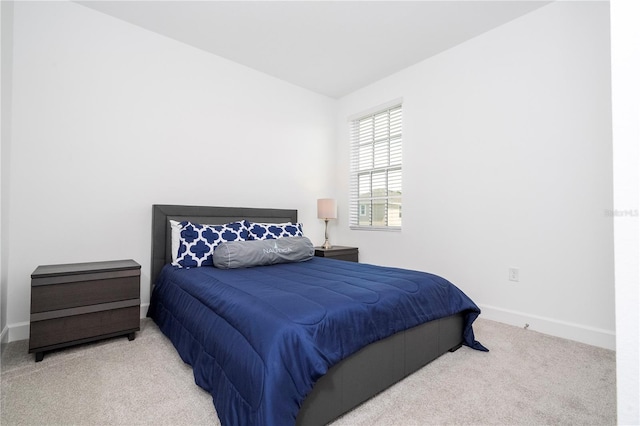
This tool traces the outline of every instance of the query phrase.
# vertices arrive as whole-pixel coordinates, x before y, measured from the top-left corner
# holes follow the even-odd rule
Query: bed
[[[148,314],[172,342],[183,360],[192,366],[196,383],[211,393],[221,424],[292,425],[322,425],[330,422],[448,351],[456,350],[463,344],[479,350],[486,350],[473,336],[472,323],[481,311],[465,294],[443,278],[421,272],[314,257],[307,261],[227,270],[213,267],[183,268],[172,266],[171,221],[218,225],[240,220],[261,223],[297,223],[297,210],[167,205],[154,205],[152,211],[151,303]],[[433,294],[421,295],[427,281]]]

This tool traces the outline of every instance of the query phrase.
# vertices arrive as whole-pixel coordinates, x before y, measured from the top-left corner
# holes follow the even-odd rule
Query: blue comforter
[[[462,312],[466,313],[465,318],[464,344],[479,350],[487,350],[473,338],[472,323],[481,311],[464,293],[443,278],[428,273],[348,262],[316,257],[306,262],[227,270],[208,267],[181,269],[168,265],[164,267],[152,294],[149,314],[174,344],[183,360],[192,366],[196,383],[211,393],[222,425],[293,425],[300,406],[316,381],[333,365],[368,344],[422,323]]]

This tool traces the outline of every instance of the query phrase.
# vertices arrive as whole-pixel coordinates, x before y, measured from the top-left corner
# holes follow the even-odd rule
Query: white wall
[[[612,208],[612,157],[609,24],[608,3],[564,2],[551,4],[343,98],[339,101],[338,130],[340,205],[344,206],[334,243],[359,245],[362,261],[413,268],[437,273],[457,284],[481,306],[486,317],[548,333],[614,349],[615,343],[613,219],[605,213]],[[346,214],[348,187],[348,116],[398,97],[404,99],[404,160],[403,227],[401,233],[348,230]],[[508,267],[520,268],[520,283],[508,282]]]
[[[151,205],[155,203],[257,207],[298,208],[307,235],[320,244],[323,234],[322,223],[315,217],[316,199],[328,195],[331,183],[315,170],[327,170],[332,159],[328,147],[334,137],[334,101],[71,2],[18,2],[14,8],[13,131],[10,178],[9,211],[8,309],[6,318],[11,327],[10,340],[28,337],[30,275],[37,265],[131,258],[142,264],[142,304],[149,303]]]
[[[640,164],[640,84],[638,80],[640,73],[640,27],[640,4],[635,0],[613,0],[611,6],[613,132],[614,154],[614,209],[622,215],[614,218],[616,295],[616,359],[617,371],[618,425],[640,425],[640,309],[640,271],[639,267],[640,251],[640,230],[638,213],[640,197],[640,177],[638,169]]]
[[[12,26],[13,2],[3,0],[0,4],[0,81],[0,97],[1,101],[0,110],[0,190],[0,343],[2,350],[4,350],[4,344],[8,339],[7,312],[7,300],[8,280],[7,273],[8,251],[7,247],[8,237],[8,219],[9,167],[11,131],[12,67]]]

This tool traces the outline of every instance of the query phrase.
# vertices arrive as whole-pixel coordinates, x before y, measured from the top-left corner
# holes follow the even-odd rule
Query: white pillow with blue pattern
[[[187,221],[183,221],[176,227],[179,231],[179,244],[175,259],[172,264],[179,267],[184,268],[207,266],[213,266],[212,254],[217,246],[223,242],[236,241],[244,241],[248,239],[248,231],[244,221],[233,222],[222,225],[204,225]]]
[[[284,223],[258,223],[246,221],[250,240],[258,240],[277,239],[287,237],[303,236],[302,225],[301,223],[294,223],[290,222]]]

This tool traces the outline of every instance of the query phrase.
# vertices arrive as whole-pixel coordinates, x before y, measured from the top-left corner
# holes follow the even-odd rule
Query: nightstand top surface
[[[313,248],[317,251],[337,251],[346,250],[350,251],[357,250],[359,249],[357,247],[347,246],[339,246],[335,245],[328,249],[324,249],[326,248],[319,246]]]
[[[31,276],[33,278],[38,278],[65,275],[81,274],[86,273],[106,271],[112,271],[132,269],[138,269],[142,267],[134,260],[129,259],[125,260],[105,261],[92,262],[49,265],[39,265],[34,271]]]

